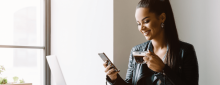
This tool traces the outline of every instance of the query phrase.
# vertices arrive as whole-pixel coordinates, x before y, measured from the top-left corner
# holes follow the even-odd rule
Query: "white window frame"
[[[43,26],[44,28],[42,29],[46,30],[44,32],[44,46],[26,46],[10,45],[0,45],[0,48],[20,48],[35,49],[43,49],[44,51],[44,53],[43,58],[44,56],[43,63],[44,69],[43,74],[44,76],[43,81],[44,85],[51,85],[51,72],[48,64],[46,60],[46,56],[51,54],[50,46],[51,40],[51,36],[50,38],[51,32],[51,0],[43,0],[42,5],[43,3],[43,15],[44,13],[43,17],[44,21],[43,19]]]

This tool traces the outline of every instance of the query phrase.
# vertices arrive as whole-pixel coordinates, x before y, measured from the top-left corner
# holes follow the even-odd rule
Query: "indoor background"
[[[135,8],[139,0],[51,0],[51,54],[57,55],[62,70],[66,81],[68,85],[105,85],[105,75],[104,71],[103,62],[97,54],[101,52],[105,52],[108,57],[113,61],[117,68],[121,70],[120,75],[125,78],[128,62],[130,51],[132,47],[141,43],[146,42],[146,40],[142,34],[138,30],[135,20]],[[220,26],[219,22],[220,18],[220,9],[219,0],[170,0],[171,4],[173,10],[178,32],[180,40],[190,43],[194,46],[196,52],[199,65],[199,85],[218,85],[219,81],[220,69],[219,65],[220,55],[219,57],[220,40],[219,36]]]

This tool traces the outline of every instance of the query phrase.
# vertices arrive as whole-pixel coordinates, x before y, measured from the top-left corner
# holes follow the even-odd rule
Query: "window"
[[[45,55],[48,55],[48,51],[47,47],[48,43],[46,39],[48,39],[49,34],[47,34],[46,27],[47,26],[46,21],[45,11],[44,2],[47,3],[47,0],[0,0],[0,11],[1,9],[0,18],[0,65],[4,66],[6,70],[5,71],[1,73],[0,77],[7,77],[8,81],[9,82],[13,82],[13,77],[15,76],[19,77],[19,80],[23,78],[26,83],[32,83],[32,85],[45,85],[45,72],[47,68],[45,61]]]

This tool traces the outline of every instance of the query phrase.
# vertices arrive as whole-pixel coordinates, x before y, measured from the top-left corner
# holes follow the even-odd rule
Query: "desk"
[[[3,85],[32,85],[32,83],[19,83],[17,84],[0,84]]]

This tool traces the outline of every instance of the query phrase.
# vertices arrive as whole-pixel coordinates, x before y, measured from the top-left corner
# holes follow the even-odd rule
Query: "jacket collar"
[[[153,52],[153,46],[151,40],[150,40],[146,42],[145,42],[142,48],[142,52],[143,51],[151,50],[149,51]]]

